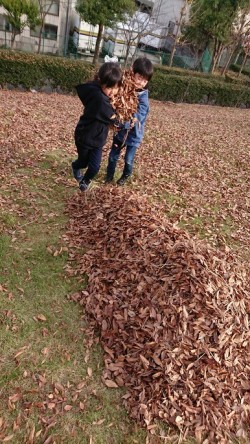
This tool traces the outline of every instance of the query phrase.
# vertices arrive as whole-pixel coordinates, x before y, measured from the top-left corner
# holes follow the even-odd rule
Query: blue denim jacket
[[[123,141],[126,136],[127,136],[126,141],[126,145],[134,145],[138,146],[141,142],[143,138],[144,132],[144,128],[148,113],[149,113],[149,99],[148,90],[146,89],[138,92],[138,104],[137,111],[134,115],[137,119],[137,121],[132,129],[130,129],[127,135],[127,129],[130,125],[130,122],[126,122],[120,129],[115,137],[120,141]]]

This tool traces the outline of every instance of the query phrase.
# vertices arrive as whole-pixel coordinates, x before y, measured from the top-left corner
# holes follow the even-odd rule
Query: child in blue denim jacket
[[[134,115],[133,126],[134,127],[130,128],[130,122],[126,122],[114,137],[108,161],[107,172],[105,183],[110,183],[113,179],[117,162],[119,159],[122,148],[126,147],[124,162],[124,167],[122,175],[116,183],[123,186],[132,173],[134,160],[136,152],[143,138],[145,124],[149,111],[149,102],[148,89],[145,89],[146,85],[153,75],[153,66],[150,60],[145,57],[139,57],[133,64],[132,68],[134,76],[134,81],[138,96],[138,102],[137,111]]]

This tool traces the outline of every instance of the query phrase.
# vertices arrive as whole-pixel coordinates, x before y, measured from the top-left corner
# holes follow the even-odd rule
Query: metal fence
[[[183,55],[179,54],[174,55],[172,63],[172,67],[205,72],[209,72],[212,60],[211,54],[207,49],[203,53],[198,56],[187,55]],[[148,57],[154,62],[161,64],[165,66],[169,66],[171,57],[172,54],[161,51],[146,50],[142,49],[136,49],[136,57],[141,55],[145,55]],[[154,58],[155,60],[151,59]]]

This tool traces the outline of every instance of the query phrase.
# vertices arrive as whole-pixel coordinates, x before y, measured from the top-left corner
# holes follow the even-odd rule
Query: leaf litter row
[[[105,187],[84,196],[80,195],[69,202],[68,211],[73,215],[66,238],[70,239],[72,251],[68,268],[69,273],[88,274],[88,287],[71,298],[82,304],[90,318],[93,328],[98,327],[105,352],[105,368],[103,379],[108,387],[126,386],[127,391],[123,401],[132,418],[147,426],[151,433],[155,433],[155,421],[159,419],[179,429],[182,437],[195,436],[198,442],[215,443],[231,442],[232,436],[246,437],[249,419],[250,383],[250,343],[249,315],[250,309],[249,274],[227,249],[222,252],[176,228],[163,217],[162,208],[150,205],[144,197],[115,187]]]

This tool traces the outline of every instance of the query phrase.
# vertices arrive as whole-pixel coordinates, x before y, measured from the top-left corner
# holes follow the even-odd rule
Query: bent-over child
[[[86,191],[88,188],[92,179],[96,176],[100,169],[102,154],[102,149],[106,142],[110,125],[117,125],[117,121],[115,111],[110,102],[110,100],[118,90],[122,77],[122,72],[118,64],[113,62],[107,62],[101,66],[94,81],[90,81],[79,85],[76,88],[77,93],[84,107],[84,111],[75,129],[75,143],[78,155],[78,159],[72,162],[72,172],[79,185],[80,191]],[[87,168],[83,176],[81,170]]]
[[[122,175],[117,182],[118,185],[124,185],[127,180],[131,175],[133,170],[133,165],[136,152],[143,138],[145,124],[149,111],[149,101],[148,90],[146,87],[153,74],[153,66],[150,60],[145,57],[141,57],[136,59],[132,67],[134,84],[135,84],[138,97],[138,102],[137,111],[134,115],[133,126],[130,130],[129,122],[125,123],[113,138],[113,143],[109,155],[106,178],[105,183],[112,182],[117,164],[123,147],[126,147],[124,162],[124,166]]]

